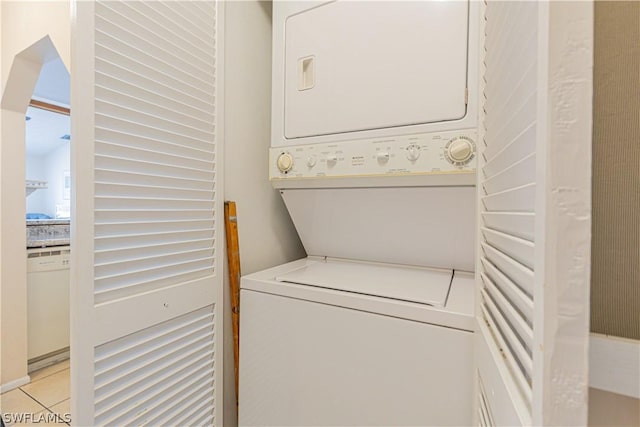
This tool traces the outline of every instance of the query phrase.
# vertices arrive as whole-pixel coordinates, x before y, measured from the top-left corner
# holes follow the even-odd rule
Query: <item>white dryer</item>
[[[280,192],[309,257],[241,278],[239,425],[468,425],[472,422],[474,270],[477,92],[477,41],[477,6],[470,2],[274,2],[273,15],[274,36],[272,138],[270,153],[270,181]]]

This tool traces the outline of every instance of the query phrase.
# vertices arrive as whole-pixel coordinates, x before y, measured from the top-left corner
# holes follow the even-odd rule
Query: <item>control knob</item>
[[[408,160],[413,162],[417,160],[420,156],[420,147],[414,144],[407,146],[406,152],[406,156]]]
[[[311,155],[307,158],[307,162],[306,163],[309,168],[313,168],[316,164],[317,163],[317,159],[315,155]]]
[[[378,152],[376,157],[379,163],[385,163],[389,161],[390,155],[388,152]]]
[[[459,138],[450,141],[447,145],[445,149],[446,156],[451,163],[459,164],[463,164],[472,158],[475,149],[473,144],[470,140],[463,138]]]
[[[292,155],[288,153],[281,153],[277,160],[277,166],[280,171],[284,173],[286,173],[290,171],[293,167],[294,160],[293,159]]]

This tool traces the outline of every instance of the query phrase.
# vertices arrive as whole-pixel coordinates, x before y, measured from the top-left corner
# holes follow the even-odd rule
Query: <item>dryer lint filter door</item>
[[[338,1],[328,3],[289,17],[285,25],[285,138],[291,139],[463,119],[466,113],[466,97],[468,26],[468,1],[368,2]]]
[[[452,270],[437,270],[424,268],[374,264],[344,261],[329,260],[329,261],[309,264],[301,268],[276,277],[276,281],[299,284],[354,293],[388,298],[430,305],[437,307],[445,307],[452,276]]]

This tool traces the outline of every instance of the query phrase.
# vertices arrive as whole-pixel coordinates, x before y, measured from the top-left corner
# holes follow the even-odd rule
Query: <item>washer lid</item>
[[[447,270],[438,270],[416,267],[374,264],[346,261],[328,260],[307,265],[299,269],[277,276],[276,281],[312,286],[367,295],[376,296],[430,305],[437,307],[444,307],[448,296],[453,271]]]

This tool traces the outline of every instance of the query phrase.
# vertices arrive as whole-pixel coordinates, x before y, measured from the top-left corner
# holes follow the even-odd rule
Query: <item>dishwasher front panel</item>
[[[28,360],[33,361],[49,354],[69,347],[69,286],[70,280],[69,267],[70,247],[51,247],[53,248],[33,249],[27,251],[27,312]]]

